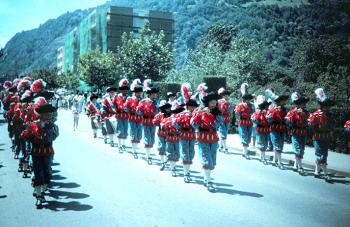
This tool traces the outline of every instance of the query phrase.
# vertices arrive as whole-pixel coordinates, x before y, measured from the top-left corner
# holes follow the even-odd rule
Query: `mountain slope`
[[[178,67],[184,64],[190,52],[194,49],[202,34],[207,28],[216,23],[234,24],[239,34],[257,40],[266,46],[264,54],[269,61],[278,63],[283,67],[289,67],[289,59],[293,52],[294,46],[302,39],[310,39],[321,36],[325,37],[332,36],[347,37],[350,33],[349,19],[350,5],[347,0],[283,0],[279,1],[267,0],[222,0],[216,1],[208,0],[113,0],[99,7],[105,7],[109,5],[131,6],[140,9],[150,9],[174,12],[175,22],[175,55]],[[5,47],[6,58],[0,65],[0,74],[13,74],[29,72],[35,69],[45,67],[56,67],[56,49],[63,45],[65,35],[75,27],[92,9],[82,11],[80,10],[64,14],[56,19],[50,20],[36,29],[18,33],[9,41]]]

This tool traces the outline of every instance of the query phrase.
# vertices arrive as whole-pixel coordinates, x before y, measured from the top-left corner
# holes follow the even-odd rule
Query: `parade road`
[[[74,132],[72,113],[60,110],[58,124],[61,134],[54,143],[56,153],[54,158],[52,186],[46,196],[48,203],[43,209],[35,209],[35,199],[32,195],[33,189],[30,185],[30,178],[23,179],[22,174],[17,172],[18,164],[13,158],[7,133],[7,125],[2,120],[0,130],[0,227],[17,226],[175,226],[327,226],[350,226],[350,179],[339,176],[332,176],[336,180],[331,184],[313,177],[313,170],[307,170],[307,176],[300,176],[288,166],[284,171],[270,165],[266,166],[256,160],[246,160],[239,155],[240,144],[234,145],[229,154],[218,153],[217,168],[213,172],[213,180],[218,190],[214,193],[209,193],[202,183],[203,179],[197,157],[191,173],[193,182],[188,184],[183,182],[182,171],[178,177],[172,177],[169,171],[159,171],[158,158],[155,148],[153,152],[154,163],[150,166],[142,159],[144,151],[140,149],[139,159],[135,160],[132,155],[127,153],[119,154],[117,149],[104,144],[101,138],[93,139],[88,119],[81,114],[79,130]],[[177,170],[182,169],[179,162]]]

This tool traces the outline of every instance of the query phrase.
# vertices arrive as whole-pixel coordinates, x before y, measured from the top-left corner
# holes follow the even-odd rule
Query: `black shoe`
[[[107,143],[107,139],[105,137],[104,142],[106,145]]]
[[[148,165],[152,165],[152,158],[150,156],[147,161]]]
[[[281,165],[278,165],[279,169],[284,170],[284,168],[283,164],[279,164]]]
[[[318,174],[314,174],[314,178],[316,178],[320,179],[321,178],[319,172]]]
[[[304,175],[305,173],[304,169],[303,168],[299,168],[299,173],[300,175]]]
[[[162,163],[160,169],[160,171],[163,171],[164,170],[166,166],[165,163]]]
[[[27,173],[28,172],[24,171],[22,178],[27,178]]]
[[[23,168],[22,167],[18,167],[18,172],[23,172]]]
[[[224,153],[227,154],[229,153],[227,148],[226,150],[225,148]]]
[[[112,140],[110,143],[111,148],[112,147],[114,147],[114,142]]]
[[[127,146],[123,145],[120,147],[123,149],[121,150],[125,152],[126,151],[126,147]]]
[[[331,178],[328,174],[324,176],[324,178],[326,182],[330,182],[331,180]]]
[[[215,188],[212,182],[208,182],[207,185],[207,190],[210,192],[215,192],[216,189]]]
[[[176,171],[174,168],[172,171],[171,169],[171,174],[174,178],[175,177],[177,176]]]
[[[191,181],[191,179],[189,175],[185,175],[184,178],[184,182],[186,183],[190,183]]]
[[[118,147],[119,153],[123,153],[123,150],[121,146]]]
[[[97,135],[95,134],[94,133],[93,138],[97,138]]]
[[[36,204],[35,204],[37,208],[37,209],[41,209],[43,207],[42,196],[38,196],[36,202]]]
[[[137,153],[133,153],[134,159],[138,159],[138,157]]]

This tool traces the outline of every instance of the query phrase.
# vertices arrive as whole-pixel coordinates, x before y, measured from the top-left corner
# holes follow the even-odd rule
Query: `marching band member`
[[[295,92],[291,95],[291,99],[295,107],[288,112],[286,118],[287,123],[291,130],[290,131],[292,138],[292,144],[295,155],[295,160],[294,169],[298,171],[302,175],[304,172],[302,164],[302,160],[304,155],[306,142],[307,130],[308,125],[307,118],[308,120],[308,115],[305,109],[306,107],[306,103],[310,100],[304,97],[297,92]]]
[[[87,104],[86,109],[86,113],[89,118],[91,123],[91,127],[93,132],[93,137],[96,138],[97,138],[97,131],[99,127],[99,122],[101,121],[101,117],[99,113],[101,107],[100,107],[99,103],[97,103],[98,96],[96,94],[92,94],[89,98],[90,101]],[[106,136],[106,132],[105,132],[103,133],[102,133],[104,137]]]
[[[159,89],[154,87],[153,88],[152,81],[148,79],[144,81],[144,90],[147,94],[147,97],[140,101],[137,107],[137,114],[142,116],[143,118],[142,123],[143,131],[143,135],[147,159],[147,162],[150,166],[152,163],[152,159],[150,156],[152,146],[153,147],[155,140],[155,132],[156,128],[153,124],[153,120],[154,116],[158,113],[158,107],[157,109],[158,104],[156,99],[156,95],[159,91]]]
[[[105,96],[102,101],[101,113],[101,117],[103,118],[104,123],[106,127],[107,134],[109,138],[109,142],[112,148],[113,146],[114,148],[114,137],[115,129],[111,120],[111,119],[115,114],[116,113],[115,108],[115,104],[114,106],[112,102],[114,99],[117,89],[113,87],[108,87],[106,90],[107,94]],[[105,143],[107,143],[107,139],[105,137]]]
[[[141,99],[141,96],[143,89],[140,79],[135,79],[132,83],[130,87],[130,90],[134,93],[132,97],[128,97],[125,103],[124,104],[124,109],[128,114],[128,120],[129,124],[131,141],[134,158],[136,159],[138,158],[137,151],[137,146],[140,142],[142,137],[142,116],[137,114],[137,106],[138,106]]]
[[[268,88],[267,92],[269,97],[273,102],[274,103],[273,107],[268,110],[267,115],[267,119],[271,125],[270,134],[274,152],[274,163],[279,166],[280,169],[284,169],[284,167],[282,163],[282,153],[284,144],[284,140],[286,131],[286,126],[285,119],[287,112],[285,105],[289,97],[285,95],[282,95],[278,96],[270,90]]]
[[[166,166],[166,162],[165,158],[166,154],[166,140],[167,132],[161,128],[161,124],[164,119],[170,117],[171,113],[171,104],[170,104],[165,100],[161,100],[159,106],[160,113],[156,114],[153,120],[153,124],[158,127],[157,133],[158,139],[158,149],[161,162],[161,166],[160,171],[164,170]]]
[[[315,89],[316,98],[319,104],[320,108],[314,112],[309,115],[308,122],[310,127],[312,131],[312,138],[315,151],[316,160],[315,177],[319,177],[320,171],[321,169],[323,172],[326,180],[330,180],[330,176],[328,175],[327,166],[328,151],[329,145],[330,134],[330,130],[332,127],[331,121],[330,110],[329,112],[330,107],[334,105],[334,102],[329,99],[322,88]]]
[[[161,123],[161,129],[165,131],[167,134],[165,139],[166,143],[166,147],[167,159],[169,161],[170,165],[171,174],[174,178],[177,174],[176,173],[176,162],[179,161],[180,154],[179,147],[179,139],[180,141],[179,134],[179,130],[175,127],[173,123],[177,114],[183,111],[183,108],[177,100],[175,100],[172,105],[171,108],[171,116],[167,118],[164,118],[162,122]]]
[[[34,109],[39,116],[39,120],[32,123],[26,129],[29,137],[32,143],[32,149],[31,153],[33,161],[33,168],[35,177],[34,180],[35,194],[37,199],[36,204],[37,208],[41,208],[42,204],[46,201],[43,194],[47,186],[50,182],[50,172],[51,164],[54,152],[52,144],[54,140],[58,137],[59,133],[58,126],[54,123],[56,120],[55,114],[57,110],[50,104],[45,103]]]
[[[220,142],[219,151],[223,151],[228,154],[228,149],[226,140],[230,126],[231,120],[232,119],[233,107],[229,101],[228,100],[229,93],[228,92],[225,88],[221,88],[218,90],[218,94],[222,97],[218,102],[218,106],[224,117],[223,123],[220,127],[219,130]]]
[[[126,148],[125,144],[128,134],[128,118],[129,114],[124,110],[124,105],[127,99],[127,93],[129,89],[129,83],[127,79],[122,79],[119,83],[119,88],[118,88],[121,92],[120,94],[116,95],[113,101],[113,105],[116,106],[116,112],[117,126],[116,128],[119,147],[118,148],[120,153],[125,152]]]
[[[191,120],[193,111],[199,106],[195,99],[190,99],[190,95],[186,95],[186,93],[190,93],[190,85],[186,83],[182,85],[181,91],[185,101],[185,110],[175,116],[174,126],[179,129],[180,133],[180,148],[182,161],[183,165],[184,175],[184,182],[188,184],[191,180],[190,173],[190,166],[192,165],[195,152],[194,148],[196,139],[196,135],[193,127],[191,126],[190,121]]]
[[[270,129],[270,125],[266,118],[267,111],[270,104],[270,103],[266,101],[265,97],[261,95],[258,95],[256,99],[257,111],[253,114],[251,118],[253,122],[257,125],[256,129],[256,146],[260,153],[260,159],[262,163],[266,165],[267,163],[266,157],[265,153],[268,146],[269,135]]]
[[[243,156],[247,159],[249,159],[248,148],[251,141],[251,137],[253,122],[252,124],[251,116],[254,112],[254,107],[251,101],[254,97],[252,95],[248,93],[248,84],[246,83],[241,84],[242,102],[235,107],[235,112],[239,120],[238,125],[238,129],[241,141],[243,148]]]
[[[223,121],[223,116],[217,106],[217,100],[220,98],[218,94],[211,92],[202,98],[202,102],[204,106],[197,108],[194,112],[190,121],[192,126],[196,129],[197,135],[197,139],[199,151],[199,155],[201,159],[202,165],[204,172],[204,184],[210,192],[214,192],[215,188],[211,180],[211,171],[215,169],[219,137],[218,138],[217,130],[221,125]]]

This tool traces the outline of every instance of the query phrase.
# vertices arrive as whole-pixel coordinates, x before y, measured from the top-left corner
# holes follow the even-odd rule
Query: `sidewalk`
[[[348,177],[350,177],[350,155],[343,154],[329,151],[328,156],[328,168],[331,173],[334,173]],[[304,166],[308,168],[315,169],[315,156],[313,147],[306,146],[303,162]],[[284,147],[284,151],[282,155],[282,159],[284,163],[289,163],[294,164],[294,155],[292,147],[292,144],[285,143]],[[239,136],[238,134],[230,134],[227,141],[228,143],[228,147],[238,152],[242,151]],[[273,156],[272,152],[267,152],[267,156]],[[255,156],[259,156],[259,152],[256,152]]]

